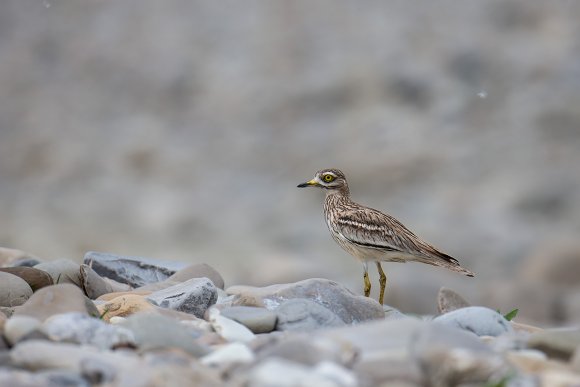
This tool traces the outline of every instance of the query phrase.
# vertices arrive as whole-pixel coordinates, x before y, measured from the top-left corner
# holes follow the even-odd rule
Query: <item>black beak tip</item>
[[[308,184],[306,183],[302,183],[296,186],[299,188],[304,188],[308,186]]]

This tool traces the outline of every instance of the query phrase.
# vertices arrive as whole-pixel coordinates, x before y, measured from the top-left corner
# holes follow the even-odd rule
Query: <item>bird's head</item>
[[[334,193],[338,193],[349,194],[348,185],[345,176],[340,170],[336,169],[324,169],[319,171],[315,174],[314,178],[304,183],[298,185],[297,187],[301,188],[310,187],[318,187],[327,190],[327,194]]]

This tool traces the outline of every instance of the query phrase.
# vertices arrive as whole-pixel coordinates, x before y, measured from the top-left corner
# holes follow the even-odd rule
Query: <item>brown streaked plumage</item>
[[[440,251],[414,234],[395,218],[377,210],[357,204],[350,199],[350,191],[344,174],[339,169],[325,169],[317,172],[313,179],[297,186],[301,188],[314,186],[326,189],[326,198],[324,204],[324,212],[327,225],[333,238],[341,247],[363,263],[364,270],[365,296],[369,297],[371,285],[368,276],[368,261],[375,262],[380,276],[380,286],[379,302],[383,304],[386,278],[381,266],[380,262],[400,262],[415,261],[446,268],[472,277],[474,273],[462,267],[456,259]]]

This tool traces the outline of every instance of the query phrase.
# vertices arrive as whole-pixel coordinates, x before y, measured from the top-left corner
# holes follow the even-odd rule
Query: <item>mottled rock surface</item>
[[[217,290],[214,284],[208,278],[194,278],[170,287],[152,293],[146,298],[154,304],[164,308],[167,308],[192,314],[197,317],[202,318],[208,308],[217,302]]]

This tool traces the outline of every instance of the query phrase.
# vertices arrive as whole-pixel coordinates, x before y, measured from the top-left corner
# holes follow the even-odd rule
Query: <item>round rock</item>
[[[4,272],[12,274],[17,276],[21,278],[26,282],[27,282],[33,291],[33,292],[39,289],[53,284],[52,277],[48,273],[41,270],[30,267],[19,266],[21,267],[14,267],[0,268],[0,272]]]
[[[38,319],[33,317],[27,316],[14,316],[6,321],[4,332],[4,336],[9,344],[13,345],[17,343],[22,338],[40,327],[41,323]]]
[[[28,283],[19,277],[10,273],[0,272],[0,306],[7,307],[12,307],[24,304],[32,295],[34,293]]]
[[[272,312],[265,308],[244,306],[235,306],[231,307],[227,307],[221,310],[221,314],[226,317],[235,321],[236,321],[250,329],[254,333],[269,333],[275,329],[277,318],[276,313]]]
[[[59,259],[53,261],[42,263],[33,267],[44,271],[50,274],[55,284],[71,283],[81,288],[82,284],[80,273],[80,265],[72,260],[64,259]]]
[[[479,336],[498,336],[507,333],[513,332],[512,325],[502,315],[491,309],[477,306],[473,306],[455,310],[437,317],[432,321],[439,323],[452,326],[469,331]]]
[[[278,318],[276,329],[280,331],[310,331],[326,327],[337,327],[347,325],[338,316],[329,310],[313,301],[306,299],[292,299],[282,303],[275,311]]]
[[[99,315],[97,309],[91,301],[87,299],[80,288],[71,284],[59,284],[42,288],[32,295],[29,300],[15,311],[13,315],[23,315],[35,317],[42,321],[53,315],[70,312],[79,312],[95,316]]]

